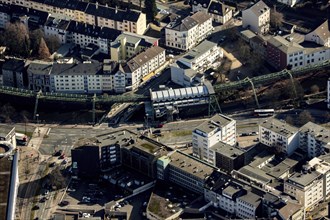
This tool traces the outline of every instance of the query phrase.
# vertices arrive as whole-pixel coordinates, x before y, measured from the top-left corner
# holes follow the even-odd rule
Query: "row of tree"
[[[26,58],[31,57],[35,57],[39,59],[47,59],[53,52],[57,50],[60,44],[58,37],[54,36],[49,37],[45,38],[42,29],[37,29],[30,32],[28,29],[23,23],[19,22],[13,23],[7,23],[4,31],[0,36],[0,44],[7,47],[7,52],[9,55]]]

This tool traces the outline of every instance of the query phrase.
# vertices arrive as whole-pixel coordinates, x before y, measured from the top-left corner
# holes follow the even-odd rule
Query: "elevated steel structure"
[[[38,103],[40,99],[44,100],[83,103],[92,103],[93,107],[93,111],[95,111],[95,103],[122,103],[141,102],[150,101],[150,95],[140,95],[132,93],[128,93],[123,95],[91,95],[69,94],[63,93],[41,92],[42,91],[37,92],[29,90],[3,86],[0,86],[0,94],[6,94],[16,96],[32,98],[36,99],[35,103],[34,114],[35,115],[38,107]],[[241,89],[250,87],[251,85],[255,86],[273,83],[280,80],[290,78],[293,85],[294,91],[296,95],[296,89],[294,85],[293,77],[297,77],[303,75],[312,71],[321,70],[330,67],[330,59],[322,63],[313,65],[305,67],[292,70],[284,70],[277,72],[255,77],[245,79],[234,82],[223,84],[215,85],[214,87],[215,95],[224,91],[228,91],[237,89]],[[93,115],[93,117],[93,122],[95,119]]]

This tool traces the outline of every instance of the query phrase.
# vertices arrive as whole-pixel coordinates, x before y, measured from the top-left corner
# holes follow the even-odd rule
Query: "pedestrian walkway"
[[[39,150],[39,149],[44,137],[49,134],[50,128],[46,127],[36,127],[32,135],[31,140],[29,142],[28,147],[31,147],[37,150]]]

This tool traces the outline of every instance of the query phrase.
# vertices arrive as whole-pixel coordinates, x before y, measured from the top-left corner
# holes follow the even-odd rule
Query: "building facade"
[[[305,41],[315,42],[316,44],[327,47],[330,47],[330,35],[329,24],[329,20],[327,19],[326,21],[321,24],[321,25],[311,32],[305,35]]]
[[[215,165],[215,152],[210,149],[220,141],[224,143],[232,146],[236,144],[236,121],[224,115],[218,114],[214,116],[209,120],[204,122],[199,126],[193,130],[192,135],[193,155],[204,161],[209,163]]]
[[[223,56],[223,51],[219,46],[218,48],[217,44],[207,40],[206,40],[202,42],[197,46],[181,57],[177,60],[186,66],[190,68],[199,72],[202,72],[208,68],[216,61],[222,58]]]
[[[4,63],[2,67],[3,85],[6,86],[14,87],[19,88],[26,88],[27,82],[27,78],[25,72],[25,62],[24,60],[16,59],[13,58],[8,60]]]
[[[141,12],[133,10],[129,10],[129,11],[111,7],[99,5],[98,3],[89,3],[78,1],[56,1],[38,0],[34,1],[30,0],[21,1],[11,0],[1,0],[0,2],[14,5],[18,5],[50,13],[51,14],[59,14],[64,15],[70,17],[73,21],[81,22],[101,27],[105,27],[122,31],[130,32],[142,35],[146,29],[146,15]]]
[[[125,73],[126,87],[126,91],[134,90],[137,89],[140,84],[143,80],[144,77],[152,73],[163,66],[165,63],[165,49],[162,48],[157,46],[156,46],[149,48],[142,52],[137,55],[131,59],[124,65],[122,66],[123,70]]]
[[[299,144],[300,148],[307,152],[309,158],[312,158],[317,157],[323,154],[328,153],[330,152],[330,130],[323,127],[312,122],[309,122],[300,128],[299,132],[300,136],[299,139]]]
[[[183,19],[176,19],[168,24],[165,28],[165,46],[181,50],[186,51],[192,48],[197,44],[204,39],[211,33],[213,28],[212,23],[212,17],[208,15],[204,12],[201,11],[194,14]]]
[[[131,34],[133,33],[123,33],[117,37],[114,41],[110,43],[110,54],[111,60],[119,62],[120,61],[128,60],[129,59],[146,49],[152,46],[157,46],[158,44],[158,39],[146,36]]]
[[[247,28],[254,32],[261,34],[265,34],[269,31],[270,23],[270,8],[261,0],[249,8],[243,11],[242,12],[242,24],[243,28]]]
[[[298,128],[296,128],[276,119],[271,119],[265,121],[259,125],[259,138],[261,143],[267,145],[265,146],[273,147],[275,148],[277,152],[281,152],[287,155],[290,155],[298,148],[299,144],[299,132]]]
[[[291,196],[292,196],[298,200],[300,204],[302,204],[306,210],[310,209],[319,202],[323,199],[323,188],[324,184],[323,175],[315,171],[311,171],[304,173],[296,173],[289,178],[284,184],[284,192]]]

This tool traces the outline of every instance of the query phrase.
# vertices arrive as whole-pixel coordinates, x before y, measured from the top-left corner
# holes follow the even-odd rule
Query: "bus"
[[[17,145],[26,146],[28,142],[28,136],[24,134],[20,133],[15,133],[16,139],[16,141]]]
[[[274,109],[257,109],[255,110],[254,111],[254,115],[256,116],[263,117],[275,115],[273,114],[275,113]]]

